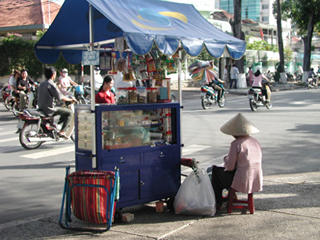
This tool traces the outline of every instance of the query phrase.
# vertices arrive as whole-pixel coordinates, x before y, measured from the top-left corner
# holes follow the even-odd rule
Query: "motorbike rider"
[[[33,85],[37,85],[28,75],[27,69],[22,69],[21,72],[21,77],[18,78],[17,83],[17,89],[19,90],[20,104],[20,109],[22,110],[26,108],[26,105],[27,95],[30,91],[30,84]]]
[[[308,73],[308,75],[307,81],[309,81],[308,79],[310,78],[312,79],[310,83],[313,85],[317,85],[317,76],[315,72],[314,73],[314,68],[311,68]]]
[[[11,93],[10,93],[14,100],[16,104],[16,108],[18,108],[18,104],[19,92],[17,88],[17,79],[22,76],[21,75],[19,71],[18,70],[14,70],[14,73],[10,76],[9,80],[9,84],[11,89]]]
[[[220,80],[216,75],[213,80],[207,85],[210,86],[217,91],[218,91],[218,101],[219,103],[222,96],[222,94],[224,90],[223,85],[224,81]]]
[[[270,82],[265,75],[261,73],[259,69],[258,68],[254,74],[252,87],[261,89],[262,93],[265,98],[265,102],[270,102],[271,96],[271,92],[269,86],[266,84]],[[263,83],[263,79],[265,82],[267,83]]]
[[[62,95],[58,88],[54,82],[54,80],[56,77],[56,69],[51,66],[46,68],[44,74],[45,74],[46,80],[39,85],[38,91],[38,95],[39,99],[38,101],[39,109],[43,111],[47,116],[53,116],[60,115],[60,118],[58,124],[63,123],[62,127],[59,133],[58,132],[59,136],[67,139],[68,138],[65,134],[65,129],[69,124],[71,120],[73,113],[71,109],[59,107],[57,109],[54,105],[54,98],[68,102],[77,102],[76,98],[72,98]]]
[[[61,75],[59,79],[58,87],[60,91],[64,96],[68,96],[70,95],[69,88],[71,85],[76,86],[78,86],[78,84],[71,79],[68,75],[68,71],[65,67],[64,69],[61,69],[60,72]]]

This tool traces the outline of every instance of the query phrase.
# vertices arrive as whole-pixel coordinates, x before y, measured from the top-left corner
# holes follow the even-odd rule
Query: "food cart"
[[[100,105],[94,103],[94,86],[93,75],[94,65],[90,65],[91,83],[91,106],[77,105],[75,115],[76,137],[75,151],[76,155],[76,170],[84,169],[113,170],[115,166],[119,167],[121,179],[120,200],[117,204],[117,208],[174,197],[180,185],[181,134],[180,129],[180,117],[182,98],[180,75],[181,71],[181,50],[192,56],[198,56],[204,47],[214,58],[220,58],[223,54],[227,54],[234,59],[240,59],[245,51],[246,43],[217,29],[203,18],[193,5],[151,0],[66,0],[52,25],[36,45],[35,50],[36,55],[41,62],[49,64],[57,61],[61,54],[70,64],[77,64],[81,62],[85,52],[106,51],[114,52],[118,58],[131,52],[139,56],[146,56],[155,46],[164,56],[172,56],[178,53],[179,93],[179,103],[172,103],[168,101],[112,105]]]

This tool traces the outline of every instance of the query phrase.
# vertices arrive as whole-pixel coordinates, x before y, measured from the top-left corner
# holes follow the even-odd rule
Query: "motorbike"
[[[19,113],[20,126],[22,124],[22,128],[19,134],[19,141],[22,147],[28,150],[35,149],[39,147],[45,142],[56,142],[65,141],[66,139],[59,136],[59,132],[61,128],[60,124],[56,124],[57,119],[54,117],[50,117],[46,116],[44,112],[43,112],[38,109],[25,109],[24,111]],[[70,124],[66,130],[66,136],[69,137],[73,141],[75,141],[74,132],[74,117],[72,114],[72,118]],[[69,108],[73,109],[73,104],[69,104]],[[58,118],[59,116],[55,117]]]
[[[75,86],[71,86],[69,90],[69,96],[71,96],[75,97],[79,104],[90,104],[91,100],[90,88],[82,86],[83,85],[79,85]]]
[[[317,89],[318,85],[318,76],[314,75],[316,76],[310,77],[307,79],[307,86],[308,90],[313,88],[316,89]]]
[[[10,89],[6,86],[4,86],[0,91],[1,93],[5,108],[8,110],[12,109],[14,101],[14,100],[11,95],[10,93]]]
[[[213,88],[212,85],[213,84],[207,84],[202,86],[201,87],[200,91],[201,102],[203,109],[207,110],[208,109],[214,104],[218,104],[219,107],[222,108],[225,106],[226,102],[225,91],[222,83],[217,85],[222,88],[222,93],[220,101],[218,101],[218,91]]]
[[[273,104],[271,98],[269,102],[265,101],[265,97],[263,94],[261,89],[252,87],[252,88],[249,89],[248,92],[247,96],[249,100],[249,104],[252,111],[256,111],[259,107],[264,106],[268,109],[272,108]],[[263,86],[267,88],[270,86],[266,83],[262,83],[265,85]]]

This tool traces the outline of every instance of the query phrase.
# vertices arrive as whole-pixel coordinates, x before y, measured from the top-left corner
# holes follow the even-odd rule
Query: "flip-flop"
[[[70,138],[63,133],[58,133],[58,136],[65,139],[69,139]]]

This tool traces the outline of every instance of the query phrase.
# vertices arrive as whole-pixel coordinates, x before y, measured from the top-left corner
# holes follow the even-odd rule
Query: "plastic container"
[[[157,103],[157,100],[158,88],[156,88],[150,87],[152,88],[147,88],[147,102],[150,103]]]
[[[84,94],[84,90],[82,85],[79,85],[75,86],[75,93],[78,95],[83,95]]]
[[[121,105],[122,104],[128,104],[128,93],[127,88],[118,88],[116,92],[117,104]]]
[[[137,95],[138,100],[137,100],[139,104],[142,104],[147,103],[147,91],[145,87],[137,87],[137,93],[138,97]]]
[[[164,100],[168,99],[168,91],[167,87],[160,87],[159,96],[160,96],[160,100]]]
[[[137,88],[135,87],[130,87],[132,88],[127,88],[128,96],[128,103],[130,104],[134,104],[138,103],[138,101]]]

